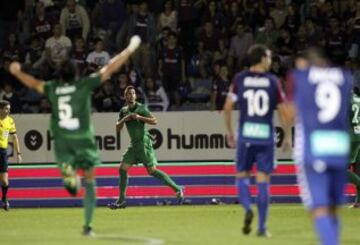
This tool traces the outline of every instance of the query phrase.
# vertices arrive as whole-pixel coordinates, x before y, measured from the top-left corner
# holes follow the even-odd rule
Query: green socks
[[[119,196],[118,203],[120,203],[125,200],[126,193],[126,189],[128,184],[128,175],[126,170],[120,169],[119,172],[120,179],[119,180]]]
[[[170,187],[176,192],[180,191],[181,189],[181,187],[176,184],[167,174],[162,171],[158,169],[156,169],[151,175],[160,180],[165,184]]]
[[[96,205],[96,194],[95,189],[96,183],[95,185],[95,180],[94,180],[90,182],[85,181],[84,185],[85,187],[85,195],[83,201],[84,208],[85,214],[84,212],[85,218],[85,225],[86,227],[90,226],[90,225],[92,221]]]
[[[360,176],[359,176],[356,174],[350,171],[347,171],[348,178],[349,182],[355,185],[357,190],[357,193],[356,202],[359,202],[360,200]]]

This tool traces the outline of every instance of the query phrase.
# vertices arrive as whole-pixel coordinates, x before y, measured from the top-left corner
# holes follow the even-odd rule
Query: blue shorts
[[[274,165],[274,144],[268,145],[258,145],[242,142],[238,142],[237,148],[236,159],[236,163],[237,171],[240,172],[246,171],[250,171],[256,162],[257,171],[263,172],[269,174],[273,171]]]
[[[5,149],[1,149],[0,147],[0,173],[4,173],[8,172],[8,159],[7,150]]]
[[[311,210],[312,209],[320,207],[338,206],[344,203],[345,199],[344,196],[345,186],[347,182],[346,173],[346,164],[344,164],[344,167],[330,167],[328,166],[324,169],[316,171],[312,164],[307,165],[299,164],[297,174],[301,195],[305,207]]]

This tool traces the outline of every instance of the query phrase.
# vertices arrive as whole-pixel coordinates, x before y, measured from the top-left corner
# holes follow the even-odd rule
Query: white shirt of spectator
[[[89,53],[86,60],[88,64],[89,63],[96,64],[96,65],[101,67],[107,64],[110,60],[110,56],[108,52],[104,51],[100,52],[93,51]]]
[[[175,10],[174,12],[173,10],[169,16],[168,16],[163,13],[160,14],[159,19],[160,30],[164,27],[168,26],[172,31],[176,32],[177,28],[177,18]]]
[[[45,46],[46,49],[50,49],[51,59],[52,61],[56,63],[60,63],[65,59],[68,57],[69,53],[68,53],[72,46],[71,40],[68,37],[64,36],[58,37],[60,38],[51,37],[46,41]]]

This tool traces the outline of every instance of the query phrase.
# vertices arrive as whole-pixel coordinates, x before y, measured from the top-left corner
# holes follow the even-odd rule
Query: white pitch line
[[[165,244],[165,241],[160,239],[147,237],[133,237],[129,236],[113,235],[96,235],[92,238],[96,239],[105,240],[120,240],[130,242],[147,244],[156,245]]]

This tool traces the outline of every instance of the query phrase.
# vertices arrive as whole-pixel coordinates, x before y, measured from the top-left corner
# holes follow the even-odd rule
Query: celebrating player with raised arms
[[[266,227],[266,222],[268,210],[270,173],[273,171],[275,158],[274,153],[275,146],[274,141],[273,112],[278,108],[279,117],[282,122],[287,115],[287,109],[283,102],[285,100],[284,94],[276,77],[268,72],[271,65],[271,51],[266,47],[262,45],[254,45],[249,49],[248,54],[250,65],[249,71],[245,71],[240,73],[235,76],[224,106],[224,112],[228,144],[234,147],[237,142],[236,162],[237,173],[236,176],[236,185],[238,190],[239,200],[245,210],[245,216],[243,230],[243,234],[249,234],[251,230],[251,224],[254,216],[251,207],[251,198],[249,186],[251,169],[256,161],[257,171],[256,180],[258,189],[257,202],[259,218],[257,233],[258,236],[271,236]],[[236,143],[234,132],[231,121],[231,114],[235,102],[237,102],[240,110],[240,115],[238,133]],[[289,146],[290,129],[286,128],[284,146]]]
[[[337,67],[330,67],[324,55],[320,50],[310,49],[304,54],[310,64],[309,68],[296,69],[289,75],[288,84],[288,96],[296,108],[295,131],[295,146],[294,155],[298,164],[298,180],[304,205],[308,208],[312,215],[319,238],[322,245],[339,245],[339,220],[336,208],[344,202],[344,189],[346,182],[346,170],[350,148],[349,127],[349,111],[352,83],[352,77],[350,73]]]
[[[94,167],[100,163],[100,161],[96,147],[94,133],[94,129],[90,119],[91,109],[91,99],[92,91],[105,81],[125,63],[133,52],[137,49],[140,43],[140,39],[137,35],[131,38],[129,46],[119,54],[112,58],[108,64],[103,67],[100,71],[85,78],[76,79],[76,69],[74,64],[67,60],[60,68],[60,78],[46,82],[37,79],[21,70],[21,65],[17,62],[10,63],[10,72],[18,79],[27,86],[46,96],[50,102],[52,111],[50,125],[51,132],[54,138],[54,146],[56,161],[61,171],[63,178],[65,187],[71,195],[76,195],[79,189],[80,185],[79,179],[76,173],[77,168],[84,170],[85,183],[85,194],[84,198],[85,220],[83,230],[83,235],[90,236],[93,234],[91,224],[96,203],[95,184],[95,172]]]

